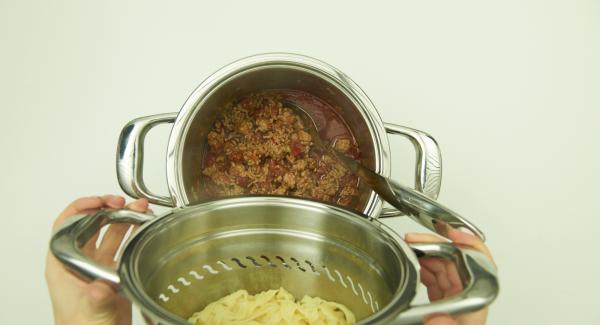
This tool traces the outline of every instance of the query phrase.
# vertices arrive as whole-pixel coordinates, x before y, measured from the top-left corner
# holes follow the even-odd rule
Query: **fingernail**
[[[407,237],[416,235],[416,233],[408,232],[410,233],[405,233],[404,238],[408,238]]]
[[[454,228],[457,230],[470,235],[475,236],[475,233],[473,232],[469,229],[465,227],[457,227],[459,228]]]

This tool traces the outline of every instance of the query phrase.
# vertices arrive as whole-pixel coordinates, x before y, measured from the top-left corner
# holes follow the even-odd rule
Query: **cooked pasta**
[[[341,304],[327,301],[317,297],[304,296],[298,303],[292,294],[281,288],[277,290],[269,290],[252,296],[245,290],[239,290],[208,305],[204,310],[194,313],[188,320],[191,324],[200,325],[236,325],[246,324],[257,325],[261,324],[276,325],[294,325],[299,324],[306,325],[310,324],[339,325],[354,324],[356,320],[354,315],[348,308]]]

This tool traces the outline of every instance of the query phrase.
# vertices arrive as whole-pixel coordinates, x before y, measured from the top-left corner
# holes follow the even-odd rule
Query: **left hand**
[[[46,260],[46,266],[45,275],[52,303],[55,325],[131,325],[131,303],[121,296],[108,284],[99,280],[88,282],[82,280],[69,271],[63,264],[56,259],[52,253],[48,252]],[[96,248],[97,234],[88,241],[82,248],[83,252],[99,263],[110,266],[114,266],[114,256],[131,224],[111,224],[98,248]],[[103,208],[111,208],[115,209],[125,207],[125,198],[118,196],[106,195],[101,197],[97,196],[77,199],[68,206],[57,218],[53,226],[53,231],[57,230],[63,222],[73,215],[84,213],[91,214]],[[131,203],[126,207],[132,210],[145,213],[148,209],[148,203],[144,198]]]

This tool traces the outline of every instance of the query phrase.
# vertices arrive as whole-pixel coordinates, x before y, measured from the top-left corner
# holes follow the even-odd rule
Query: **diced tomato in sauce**
[[[292,140],[292,141],[290,145],[291,152],[294,157],[298,157],[301,156],[302,153],[304,153],[306,147],[298,140]]]

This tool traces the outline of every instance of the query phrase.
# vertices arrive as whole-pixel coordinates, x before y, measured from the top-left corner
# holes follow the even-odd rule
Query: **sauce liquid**
[[[321,99],[311,94],[304,92],[292,90],[270,90],[265,92],[280,96],[283,99],[295,104],[307,112],[314,121],[321,137],[327,143],[339,138],[345,138],[352,139],[352,143],[356,143],[355,139],[347,125],[336,111],[334,107]]]

